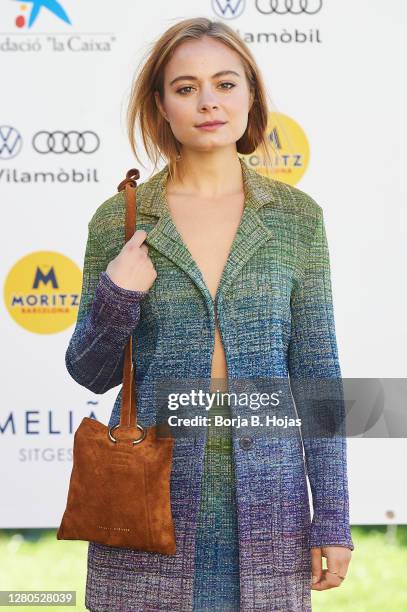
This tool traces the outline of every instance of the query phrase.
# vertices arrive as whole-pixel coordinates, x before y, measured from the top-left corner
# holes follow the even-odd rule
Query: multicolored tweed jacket
[[[66,366],[73,379],[98,395],[122,383],[123,350],[131,333],[133,338],[139,424],[147,426],[156,423],[156,381],[160,379],[210,380],[216,314],[225,348],[229,381],[256,381],[318,378],[341,379],[336,343],[328,250],[322,208],[308,195],[297,188],[258,174],[240,157],[246,196],[244,210],[214,302],[197,266],[173,223],[165,198],[168,165],[137,187],[137,228],[146,230],[149,253],[158,276],[148,292],[129,291],[114,284],[105,272],[108,263],[119,253],[124,243],[124,194],[119,192],[100,205],[90,220],[83,274],[83,286],[77,322],[66,353]],[[350,529],[345,437],[302,436],[298,433],[291,436],[260,435],[253,429],[233,427],[233,455],[235,464],[239,547],[241,611],[301,611],[310,609],[310,547],[341,545],[354,550]],[[173,557],[133,550],[131,556],[121,549],[99,546],[92,551],[106,572],[121,572],[131,593],[132,610],[192,611],[195,536],[206,437],[197,435],[176,437],[171,478],[171,501],[176,533],[177,553]],[[294,396],[285,401],[284,411],[293,414],[294,405],[299,418],[305,410]],[[120,390],[108,425],[119,422]],[[231,405],[233,416],[247,416],[247,408]],[[312,496],[313,514],[311,518],[306,476],[309,480]],[[108,602],[109,590],[102,594]],[[339,402],[340,417],[344,406]]]

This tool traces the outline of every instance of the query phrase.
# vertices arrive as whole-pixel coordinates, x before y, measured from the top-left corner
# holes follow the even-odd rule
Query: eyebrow
[[[177,82],[181,80],[191,80],[195,81],[198,80],[196,76],[190,75],[183,75],[175,78],[170,82],[170,86]],[[227,75],[228,74],[232,74],[240,78],[240,74],[233,70],[223,70],[214,74],[211,78],[215,78],[221,76]]]

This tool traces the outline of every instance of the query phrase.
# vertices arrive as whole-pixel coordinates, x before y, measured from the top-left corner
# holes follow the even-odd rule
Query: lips
[[[211,122],[205,122],[197,125],[196,127],[201,127],[217,125],[221,125],[225,123],[226,122],[220,121],[215,121]]]

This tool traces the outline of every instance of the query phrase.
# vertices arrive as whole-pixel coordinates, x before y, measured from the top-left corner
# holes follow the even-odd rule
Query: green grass
[[[355,547],[345,580],[340,587],[322,591],[312,591],[313,611],[342,612],[346,611],[359,612],[403,612],[407,611],[407,525],[389,527],[378,525],[352,527],[352,537]]]
[[[405,612],[407,608],[407,526],[402,525],[392,531],[383,526],[352,527],[352,536],[355,546],[346,579],[340,587],[321,592],[312,590],[313,612],[347,612]],[[85,611],[84,600],[86,573],[87,542],[56,540],[56,530],[0,530],[0,590],[76,590],[77,609]],[[30,611],[56,610],[61,607],[41,606],[29,606]],[[6,610],[12,607],[1,607]]]
[[[88,543],[83,541],[68,541],[56,539],[56,530],[28,530],[0,530],[0,557],[1,561],[0,576],[0,590],[71,590],[76,591],[77,607],[45,606],[32,606],[21,608],[25,610],[43,612],[47,610],[71,609],[86,611],[84,600],[86,577],[86,560]],[[16,609],[16,607],[0,607],[0,610]]]

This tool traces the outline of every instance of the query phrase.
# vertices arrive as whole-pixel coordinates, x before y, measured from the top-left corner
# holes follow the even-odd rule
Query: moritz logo
[[[46,11],[51,12],[54,16],[68,24],[72,25],[70,20],[65,10],[57,0],[26,0],[23,2],[19,2],[20,6],[20,10],[24,13],[16,16],[15,25],[19,28],[31,28],[38,18]],[[30,14],[24,14],[27,10]],[[31,4],[31,9],[27,6]]]
[[[67,329],[76,321],[78,312],[82,274],[78,266],[68,257],[61,253],[50,251],[36,251],[24,256],[13,265],[6,278],[3,289],[5,305],[12,319],[25,330],[39,334],[54,334]]]

